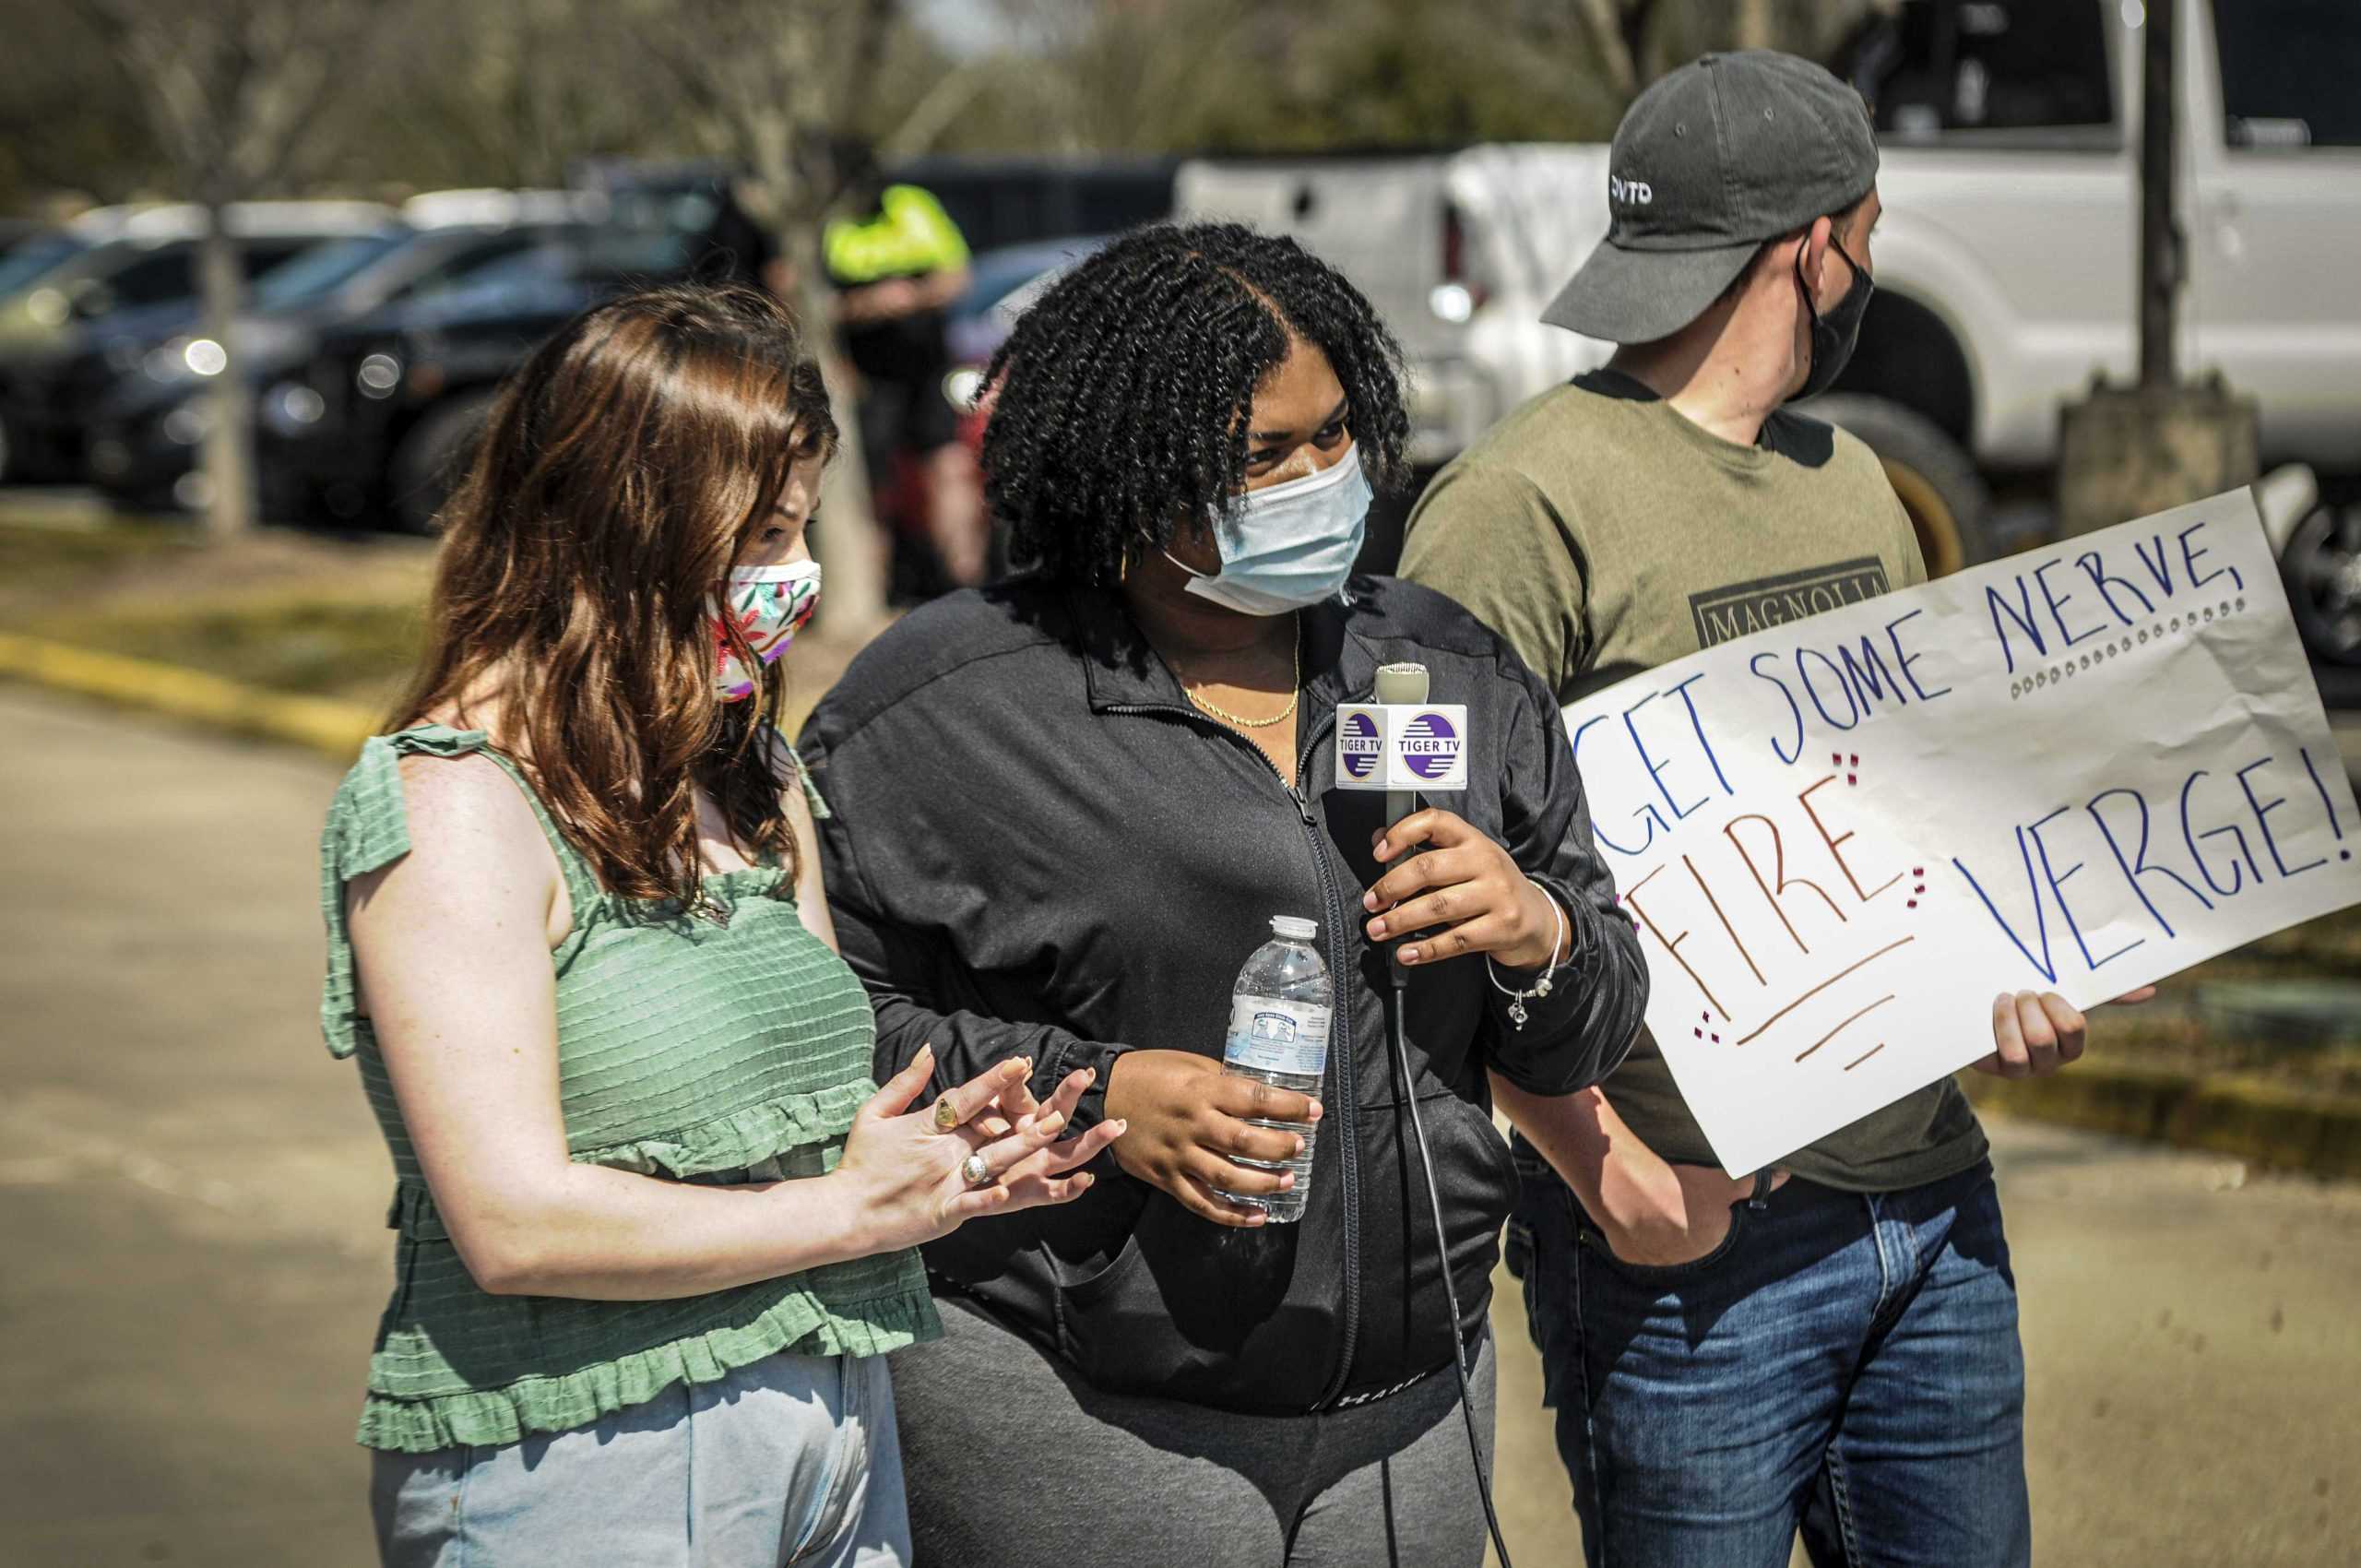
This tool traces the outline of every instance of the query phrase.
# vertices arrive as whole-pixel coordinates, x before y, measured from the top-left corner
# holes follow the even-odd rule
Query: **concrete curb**
[[[378,727],[377,716],[355,705],[330,699],[271,692],[186,668],[0,632],[0,673],[42,686],[158,713],[219,730],[301,746],[339,762],[349,762]]]
[[[2299,1091],[2259,1078],[2231,1075],[2208,1077],[2182,1071],[2091,1062],[2087,1059],[2057,1074],[2036,1079],[2005,1080],[1972,1074],[1962,1076],[1971,1097],[1980,1107],[2052,1123],[2238,1158],[2259,1166],[2338,1179],[2361,1179],[2361,1099]]]

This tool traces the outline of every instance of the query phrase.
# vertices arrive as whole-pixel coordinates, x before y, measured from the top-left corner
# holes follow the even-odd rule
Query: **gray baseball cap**
[[[1642,93],[1626,113],[1613,140],[1608,172],[1610,227],[1606,238],[1547,309],[1543,321],[1616,344],[1654,341],[1684,327],[1710,307],[1765,243],[1853,207],[1873,188],[1880,161],[1871,122],[1859,94],[1816,64],[1771,50],[1707,54],[1666,75]]]

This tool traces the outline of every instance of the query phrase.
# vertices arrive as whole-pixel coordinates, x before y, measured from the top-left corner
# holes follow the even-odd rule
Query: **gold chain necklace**
[[[1281,723],[1295,715],[1300,695],[1300,631],[1299,623],[1292,644],[1293,671],[1291,693],[1285,708],[1275,715],[1264,719],[1250,719],[1230,713],[1201,696],[1183,681],[1184,694],[1193,705],[1207,715],[1224,722],[1242,729],[1264,729]]]

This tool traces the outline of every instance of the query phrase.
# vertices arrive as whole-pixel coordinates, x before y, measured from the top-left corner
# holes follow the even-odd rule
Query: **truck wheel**
[[[489,390],[450,397],[428,410],[399,441],[387,467],[393,518],[404,531],[421,535],[435,532],[435,517],[473,455],[475,445],[496,396]]]
[[[2293,614],[2304,641],[2318,659],[2341,665],[2361,666],[2361,502],[2339,506],[2320,505],[2298,524],[2282,552],[2281,564]]]
[[[1909,408],[1884,398],[1838,392],[1811,400],[1802,410],[1851,433],[1877,455],[1916,533],[1928,576],[1940,577],[1991,558],[1990,494],[1968,454],[1941,428]]]

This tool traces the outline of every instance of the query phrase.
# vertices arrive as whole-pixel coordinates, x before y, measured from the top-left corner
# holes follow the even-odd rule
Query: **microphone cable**
[[[1474,1414],[1473,1392],[1460,1338],[1461,1310],[1453,1276],[1437,1180],[1408,1061],[1406,1017],[1407,970],[1400,961],[1398,939],[1387,956],[1391,995],[1387,1029],[1397,1088],[1406,1103],[1427,1193],[1449,1316],[1449,1337],[1471,1461],[1489,1537],[1501,1568],[1513,1568],[1497,1518]],[[1423,704],[1429,700],[1430,674],[1422,663],[1407,662],[1380,666],[1372,690],[1378,702],[1385,704]],[[1418,807],[1418,790],[1387,789],[1384,817],[1389,830]],[[1404,1262],[1406,1292],[1410,1263],[1406,1252]],[[1340,748],[1340,775],[1347,769]]]
[[[1407,971],[1398,959],[1389,956],[1391,1003],[1388,1012],[1388,1035],[1396,1079],[1408,1108],[1433,1224],[1439,1260],[1450,1318],[1449,1330],[1453,1368],[1460,1391],[1460,1404],[1478,1492],[1491,1542],[1501,1568],[1513,1568],[1496,1515],[1474,1416],[1472,1389],[1460,1342],[1461,1313],[1448,1253],[1448,1245],[1431,1157],[1408,1064],[1405,1016]]]

